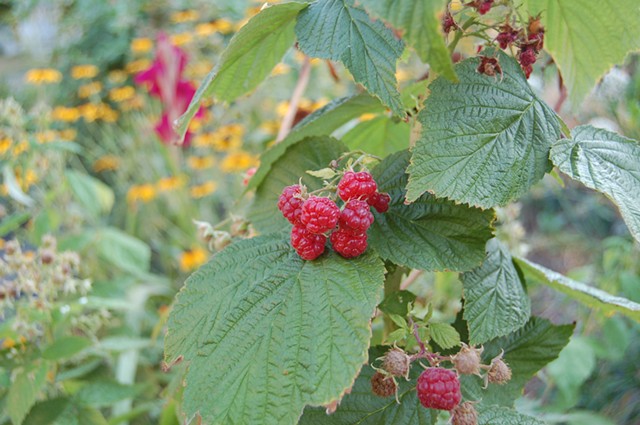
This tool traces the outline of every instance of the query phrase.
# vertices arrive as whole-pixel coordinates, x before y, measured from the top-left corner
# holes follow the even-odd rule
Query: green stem
[[[398,266],[392,263],[386,263],[385,266],[389,271],[386,275],[384,286],[384,294],[385,298],[400,289],[402,278],[406,271],[405,267]],[[387,335],[397,328],[395,324],[386,314],[384,317],[384,325],[385,335]]]
[[[475,23],[475,19],[474,17],[470,17],[462,26],[460,30],[456,32],[455,37],[451,44],[450,44],[449,49],[450,55],[454,52],[457,45],[464,35],[464,31],[470,27]]]

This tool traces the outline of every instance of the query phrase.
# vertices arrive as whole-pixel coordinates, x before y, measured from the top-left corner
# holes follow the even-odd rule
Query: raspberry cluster
[[[376,183],[371,175],[364,171],[358,172],[346,171],[337,185],[337,195],[344,203],[342,210],[332,198],[309,195],[303,185],[286,186],[279,197],[278,207],[282,214],[293,226],[291,234],[291,243],[299,256],[305,260],[314,260],[324,252],[328,233],[332,248],[344,258],[354,258],[364,253],[367,247],[367,231],[375,219],[369,208],[372,207],[380,213],[388,211],[390,199],[388,194],[378,192]]]
[[[533,65],[536,61],[538,56],[544,45],[544,30],[539,17],[530,17],[526,30],[514,28],[507,23],[499,27],[500,31],[496,39],[502,49],[507,49],[510,45],[514,45],[519,48],[517,55],[517,59],[527,78],[529,77],[533,69]]]

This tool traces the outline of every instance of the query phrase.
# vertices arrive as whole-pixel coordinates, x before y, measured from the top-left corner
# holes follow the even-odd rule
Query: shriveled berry
[[[294,248],[300,257],[305,260],[313,260],[320,256],[324,252],[326,240],[326,236],[309,232],[306,228],[301,225],[294,225],[291,232],[291,243]]]
[[[488,76],[495,76],[498,74],[502,74],[502,70],[497,58],[493,57],[484,56],[480,56],[480,63],[477,70],[480,74],[484,74]]]
[[[383,193],[375,192],[367,199],[367,203],[374,208],[375,208],[378,213],[383,213],[388,211],[389,205],[391,198],[387,193]]]
[[[451,425],[478,425],[478,414],[472,402],[464,402],[455,407],[452,412],[451,419]]]
[[[377,190],[377,185],[372,176],[367,172],[359,172],[347,171],[338,184],[338,194],[342,200],[347,201],[351,199],[365,199],[365,200]]]
[[[339,220],[339,224],[342,229],[351,231],[355,233],[361,233],[366,232],[373,222],[374,218],[370,210],[368,203],[362,200],[352,199],[346,203],[344,208],[340,214]]]
[[[312,196],[304,202],[300,216],[300,221],[306,228],[309,232],[321,234],[331,230],[336,227],[340,214],[340,210],[333,200],[328,198]]]
[[[529,78],[533,70],[533,68],[531,65],[527,65],[522,67],[523,71],[524,72],[527,79]]]
[[[447,10],[442,19],[442,28],[444,33],[447,34],[453,30],[457,30],[458,26],[450,12]]]
[[[393,348],[387,352],[383,358],[382,363],[382,367],[385,371],[394,376],[400,376],[407,377],[409,373],[410,367],[410,358],[402,349],[398,348]]]
[[[460,351],[456,355],[452,357],[452,361],[456,370],[461,374],[470,375],[472,374],[479,375],[480,373],[481,358],[482,348],[477,348],[469,346],[463,343]]]
[[[380,397],[389,397],[395,394],[397,390],[397,385],[392,377],[379,372],[376,372],[371,379],[371,384],[372,392],[376,395]]]
[[[525,47],[521,51],[518,58],[520,63],[522,67],[524,67],[532,65],[536,62],[537,56],[535,49],[532,47]]]
[[[337,253],[346,258],[354,258],[364,253],[367,247],[367,237],[366,233],[360,234],[355,234],[347,230],[346,230],[340,228],[331,234],[330,239],[333,248]]]
[[[304,201],[302,197],[302,189],[300,185],[292,185],[284,188],[278,200],[278,208],[289,222],[293,224],[298,224]]]
[[[499,385],[506,384],[511,378],[512,372],[508,365],[500,358],[495,358],[497,359],[492,360],[488,374],[488,381]]]
[[[480,15],[483,15],[487,13],[492,7],[494,0],[474,0],[474,1],[468,4],[469,5],[477,10]]]
[[[520,33],[521,32],[513,28],[508,24],[506,24],[500,27],[500,32],[496,38],[499,44],[501,49],[505,49],[511,44],[518,40]]]
[[[417,391],[418,397],[422,405],[427,408],[451,411],[458,405],[461,399],[461,394],[459,378],[455,372],[448,369],[437,367],[432,367],[426,369],[419,377],[417,381]]]

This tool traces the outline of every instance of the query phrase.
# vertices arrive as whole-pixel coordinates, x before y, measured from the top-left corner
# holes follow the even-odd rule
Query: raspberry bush
[[[229,103],[254,90],[291,47],[306,58],[291,100],[289,114],[247,185],[237,211],[250,222],[245,232],[188,279],[169,316],[165,350],[167,364],[185,363],[183,414],[207,424],[249,423],[254,424],[433,424],[448,417],[453,424],[539,424],[543,421],[516,411],[514,403],[531,377],[558,355],[573,333],[574,324],[557,324],[531,315],[528,282],[544,283],[593,308],[640,320],[640,305],[576,282],[512,253],[496,235],[496,209],[515,201],[546,175],[560,173],[608,196],[617,206],[633,237],[640,241],[640,214],[636,205],[640,193],[639,142],[586,124],[570,129],[560,117],[562,102],[551,108],[528,82],[537,72],[556,73],[570,101],[578,104],[605,71],[640,44],[622,36],[606,57],[594,59],[564,43],[566,37],[579,40],[602,24],[592,27],[543,1],[418,2],[382,0],[317,0],[310,3],[290,2],[267,6],[238,31],[177,125],[183,134],[206,96]],[[295,106],[308,81],[311,58],[323,59],[333,77],[342,66],[364,90],[333,101],[310,115]],[[429,298],[408,290],[423,272],[455,272],[462,288],[455,320],[444,320]],[[395,74],[396,64],[404,53],[413,60],[429,63],[428,72],[399,87]],[[567,2],[567,9],[581,17],[593,6],[586,0]],[[589,70],[575,71],[587,59],[592,60]],[[610,1],[597,7],[614,8]]]

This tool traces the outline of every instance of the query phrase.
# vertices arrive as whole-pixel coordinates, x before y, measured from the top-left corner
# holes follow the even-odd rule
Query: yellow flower
[[[204,133],[196,135],[193,141],[193,145],[196,147],[212,147],[215,141],[216,137],[216,133],[208,132],[210,133]]]
[[[273,120],[269,121],[265,121],[260,124],[260,129],[269,134],[276,134],[278,131],[280,127],[280,122],[276,120]]]
[[[136,94],[135,96],[130,99],[123,102],[121,106],[122,111],[138,110],[142,109],[145,105],[145,101],[143,97],[139,95]]]
[[[212,141],[212,147],[218,151],[224,152],[236,149],[241,146],[244,133],[244,128],[239,124],[232,124],[221,127],[214,135],[215,135]]]
[[[57,136],[55,132],[51,130],[47,130],[45,131],[36,133],[35,136],[37,142],[41,144],[49,143],[55,141]]]
[[[289,73],[290,69],[290,66],[286,64],[282,63],[278,63],[274,68],[271,73],[271,75],[275,76]]]
[[[83,85],[78,88],[78,97],[83,98],[81,99],[92,97],[90,96],[96,95],[100,93],[102,89],[102,84],[96,81]]]
[[[12,140],[7,137],[5,137],[0,139],[0,155],[4,155],[11,149],[12,145]]]
[[[79,108],[71,107],[58,106],[53,109],[52,114],[52,119],[56,121],[69,122],[73,122],[77,121],[80,117],[80,111],[77,109]]]
[[[127,73],[125,71],[117,69],[117,70],[110,71],[108,75],[108,79],[112,82],[116,84],[120,84],[124,82],[128,77]]]
[[[190,193],[193,198],[200,198],[204,197],[213,193],[217,190],[218,184],[214,181],[209,181],[200,185],[192,186],[190,189]]]
[[[116,122],[119,116],[119,112],[113,109],[107,104],[102,103],[98,105],[98,117],[104,121],[110,123]]]
[[[183,10],[185,11],[175,12],[171,15],[171,20],[175,23],[181,23],[194,21],[199,19],[199,15],[198,11],[194,10]]]
[[[153,184],[143,184],[139,185],[132,186],[129,190],[127,194],[127,199],[129,203],[135,203],[136,201],[140,201],[144,203],[147,203],[153,200],[156,196],[156,190]]]
[[[197,156],[190,156],[187,161],[189,167],[195,170],[200,170],[210,168],[215,165],[215,158],[212,156],[199,157]]]
[[[198,61],[188,66],[186,72],[188,77],[191,78],[199,79],[203,77],[209,73],[209,71],[213,68],[213,64],[209,62],[205,61]]]
[[[75,129],[70,128],[59,131],[59,138],[66,141],[71,141],[75,140],[77,136],[77,132]]]
[[[359,117],[360,121],[368,121],[373,119],[378,115],[371,113],[364,113]]]
[[[457,11],[462,9],[463,5],[462,1],[460,0],[452,0],[450,6],[451,11]]]
[[[201,248],[197,247],[187,251],[185,251],[181,254],[180,261],[180,269],[186,272],[197,268],[207,262],[208,256],[208,252]]]
[[[202,23],[197,25],[195,29],[195,32],[197,36],[202,37],[202,38],[207,37],[213,34],[217,31],[217,26],[213,23],[209,22],[207,23]]]
[[[106,155],[97,159],[93,164],[93,170],[97,173],[107,171],[112,171],[116,170],[119,166],[120,160],[117,156],[113,155]]]
[[[158,192],[165,192],[177,189],[181,187],[185,184],[186,180],[185,176],[172,176],[170,177],[161,178],[156,185]]]
[[[12,348],[16,346],[16,342],[13,338],[9,337],[6,337],[2,342],[0,346],[3,349],[8,349]]]
[[[219,19],[213,22],[214,27],[215,26],[216,30],[222,34],[228,34],[234,31],[234,25],[231,21],[224,19]]]
[[[33,169],[28,169],[26,172],[22,182],[24,188],[27,189],[38,181],[38,177]]]
[[[20,142],[13,148],[13,156],[16,157],[25,152],[29,149],[29,143],[25,140],[24,140]]]
[[[193,40],[193,36],[191,33],[187,32],[182,32],[184,33],[180,33],[172,35],[171,35],[170,39],[173,44],[177,46],[181,46],[189,43]]]
[[[251,167],[257,166],[258,162],[256,157],[244,151],[239,151],[228,154],[221,163],[221,170],[228,173],[232,172],[243,171]]]
[[[136,74],[144,70],[148,69],[151,65],[151,61],[148,59],[139,59],[126,64],[125,69],[129,74]]]
[[[94,77],[98,74],[99,70],[97,66],[90,64],[85,65],[78,65],[71,68],[71,75],[73,79],[89,79]]]
[[[62,80],[62,74],[57,70],[49,68],[43,68],[39,69],[32,69],[27,72],[25,76],[25,81],[30,84],[37,85],[57,83]]]
[[[150,51],[153,47],[153,41],[149,38],[136,38],[132,40],[130,47],[131,51],[135,53],[144,53]]]
[[[134,87],[130,86],[124,86],[122,87],[114,88],[110,90],[109,94],[109,98],[114,102],[121,102],[132,99],[135,95],[135,91]]]

